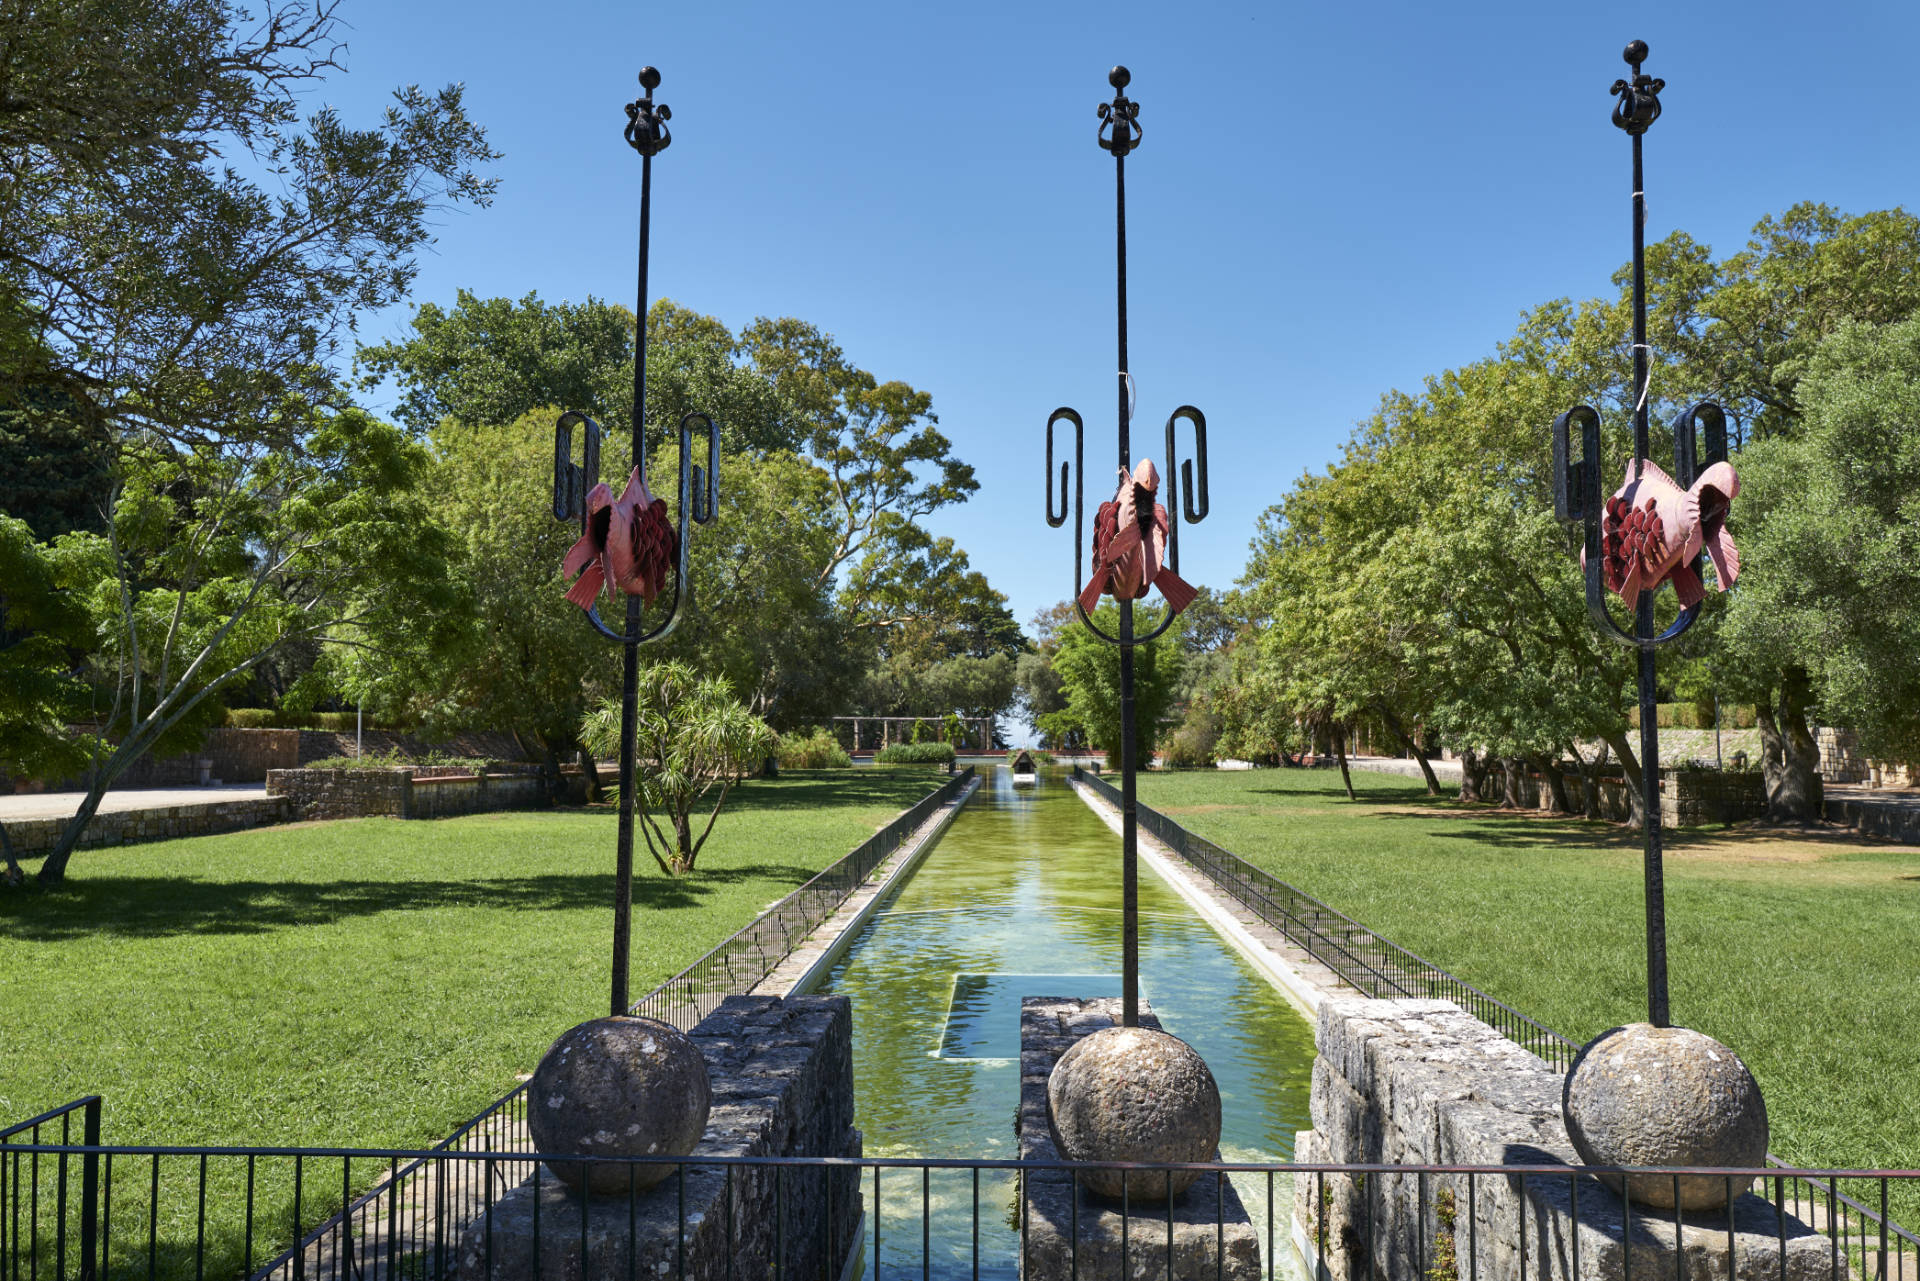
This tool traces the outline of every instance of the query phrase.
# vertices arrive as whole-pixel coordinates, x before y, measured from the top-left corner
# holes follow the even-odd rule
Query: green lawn
[[[558,810],[415,822],[376,819],[303,825],[78,853],[63,890],[0,895],[0,1113],[13,1120],[90,1092],[104,1095],[107,1141],[186,1144],[429,1145],[530,1071],[552,1037],[577,1021],[606,1012],[611,934],[613,813]],[[637,850],[631,992],[636,998],[712,947],[938,784],[931,772],[844,772],[745,783],[735,791],[692,876],[672,882]]]
[[[488,814],[426,823],[376,819],[283,827],[77,854],[62,890],[0,894],[0,1119],[17,1120],[87,1093],[104,1095],[103,1139],[110,1144],[428,1147],[512,1086],[566,1026],[607,1012],[615,817],[610,810]],[[800,773],[738,787],[691,877],[670,882],[638,850],[631,988],[636,998],[688,964],[938,785],[932,771]],[[176,1157],[162,1162],[157,1263],[165,1275],[233,1274],[242,1262],[246,1164],[217,1157],[208,1172],[206,1260],[198,1260],[196,1163]],[[122,1160],[112,1179],[115,1266],[145,1267],[148,1162]],[[262,1158],[257,1171],[254,1263],[291,1239],[291,1163]],[[357,1191],[371,1183],[375,1168],[307,1161],[301,1223],[309,1228],[338,1206],[343,1173]],[[51,1249],[51,1218],[42,1220],[43,1247]]]
[[[1359,802],[1348,802],[1332,771],[1266,770],[1152,775],[1140,779],[1141,800],[1578,1042],[1646,1014],[1641,834],[1609,826],[1497,813],[1428,798],[1417,781],[1355,771]],[[1666,876],[1673,1020],[1720,1038],[1744,1057],[1765,1091],[1777,1155],[1811,1165],[1920,1168],[1920,1060],[1915,1021],[1920,1012],[1920,850],[1840,836],[1717,828],[1667,832]]]

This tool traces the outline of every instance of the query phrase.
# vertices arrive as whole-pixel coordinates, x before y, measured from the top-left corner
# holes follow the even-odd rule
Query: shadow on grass
[[[161,877],[78,879],[54,890],[0,893],[0,937],[37,942],[54,942],[105,934],[146,938],[199,934],[253,934],[393,911],[422,911],[453,907],[509,908],[519,912],[610,908],[613,899],[612,870],[603,875],[563,875],[457,881],[443,880],[292,882],[250,881],[221,882]],[[701,872],[675,881],[656,875],[635,875],[633,905],[643,911],[693,908],[723,885],[764,879],[800,885],[813,871],[800,865],[766,863]]]
[[[1448,798],[1428,796],[1423,785],[1416,784],[1407,788],[1386,788],[1356,787],[1356,804],[1387,804],[1438,803]],[[1247,794],[1286,797],[1328,798],[1347,800],[1346,790],[1337,783],[1328,787],[1275,788],[1246,788]]]
[[[1436,809],[1433,814],[1383,813],[1372,816],[1378,819],[1429,822],[1438,817],[1461,820],[1455,824],[1428,828],[1428,835],[1502,848],[1566,848],[1638,851],[1644,846],[1642,830],[1601,820],[1586,820],[1571,816],[1536,817],[1527,811],[1507,811],[1473,805],[1448,811]],[[1726,843],[1724,833],[1663,828],[1662,846],[1671,850],[1705,848]]]

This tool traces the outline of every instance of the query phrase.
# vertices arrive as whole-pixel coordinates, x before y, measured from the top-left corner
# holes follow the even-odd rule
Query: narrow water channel
[[[1017,1158],[1018,1016],[1022,996],[1118,996],[1121,937],[1120,840],[1055,771],[1017,787],[1005,767],[988,767],[983,787],[896,895],[867,924],[819,990],[848,995],[853,1004],[856,1119],[869,1156]],[[1295,1009],[1143,862],[1139,893],[1141,992],[1166,1029],[1197,1048],[1216,1076],[1223,1102],[1222,1156],[1229,1161],[1290,1160],[1295,1132],[1307,1128],[1313,1029]],[[923,1188],[919,1176],[898,1171],[875,1215],[873,1186],[867,1184],[867,1277],[972,1276],[975,1262],[971,1177],[937,1171]],[[977,1263],[981,1276],[1017,1276],[1017,1212],[1012,1181],[980,1177]],[[1265,1242],[1265,1187],[1240,1187]]]

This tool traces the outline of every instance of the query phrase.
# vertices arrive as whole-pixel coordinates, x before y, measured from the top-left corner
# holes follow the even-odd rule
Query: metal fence
[[[1870,1231],[1840,1211],[1842,1196],[1881,1203],[1920,1196],[1920,1171],[1782,1170],[1615,1171],[1546,1164],[1501,1167],[1226,1163],[1109,1167],[1040,1161],[829,1158],[578,1158],[628,1169],[628,1192],[582,1198],[559,1186],[550,1167],[507,1153],[378,1149],[198,1148],[12,1143],[0,1145],[0,1276],[9,1280],[271,1276],[286,1281],[658,1276],[833,1281],[858,1267],[873,1281],[1031,1277],[1152,1281],[1167,1277],[1278,1281],[1297,1252],[1321,1281],[1565,1281],[1580,1277],[1920,1281],[1920,1242],[1881,1219]],[[1735,1196],[1752,1184],[1766,1197],[1739,1196],[1734,1213],[1648,1208],[1620,1200],[1602,1180],[1619,1176],[1720,1179]],[[373,1170],[391,1178],[416,1169],[424,1195],[359,1201],[343,1216],[329,1199]],[[1130,1170],[1119,1200],[1095,1196],[1085,1183],[1093,1170]],[[1153,1188],[1185,1171],[1197,1176],[1185,1194],[1144,1204],[1134,1186]],[[302,1246],[261,1266],[259,1243],[297,1238]],[[431,1188],[492,1189],[474,1198],[435,1197]],[[98,1232],[81,1238],[76,1218],[91,1206]],[[89,1160],[98,1173],[89,1193],[79,1183]]]
[[[1501,1033],[1564,1071],[1580,1046],[1435,965],[1384,938],[1322,902],[1191,831],[1146,805],[1136,803],[1138,824],[1246,908],[1367,997],[1450,999]],[[1118,807],[1122,793],[1106,780],[1075,765],[1072,776]]]
[[[1135,802],[1139,824],[1223,891],[1364,995],[1379,998],[1448,999],[1564,1072],[1580,1049],[1580,1043],[1537,1022],[1463,980],[1369,930],[1352,919],[1147,806]],[[1911,1242],[1906,1230],[1887,1220],[1884,1200],[1876,1205],[1802,1177],[1794,1187],[1781,1183],[1780,1192],[1814,1203],[1828,1197],[1840,1230],[1869,1236],[1884,1230]],[[1118,807],[1122,793],[1106,780],[1076,765],[1072,776]],[[1790,1169],[1792,1164],[1769,1152],[1769,1168]]]

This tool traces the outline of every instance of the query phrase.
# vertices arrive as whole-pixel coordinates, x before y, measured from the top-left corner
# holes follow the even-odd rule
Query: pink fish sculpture
[[[563,559],[562,574],[567,577],[578,575],[565,597],[584,610],[591,608],[604,588],[611,585],[650,604],[662,590],[678,556],[678,536],[667,516],[665,501],[652,495],[635,468],[622,494],[616,501],[608,484],[600,482],[586,497],[586,530]]]
[[[1165,564],[1169,527],[1168,509],[1155,501],[1159,478],[1151,459],[1141,459],[1130,477],[1123,470],[1114,500],[1100,504],[1094,521],[1092,573],[1078,600],[1082,610],[1091,613],[1103,592],[1121,600],[1145,598],[1150,587],[1157,586],[1175,614],[1191,603],[1197,592]]]
[[[1641,590],[1652,591],[1671,579],[1682,607],[1690,607],[1705,598],[1704,585],[1691,564],[1703,549],[1714,564],[1719,590],[1731,589],[1740,571],[1740,557],[1724,526],[1731,499],[1739,493],[1738,475],[1726,461],[1711,464],[1689,490],[1684,490],[1656,464],[1646,461],[1637,479],[1630,461],[1624,485],[1605,501],[1601,525],[1603,584],[1631,605]]]

